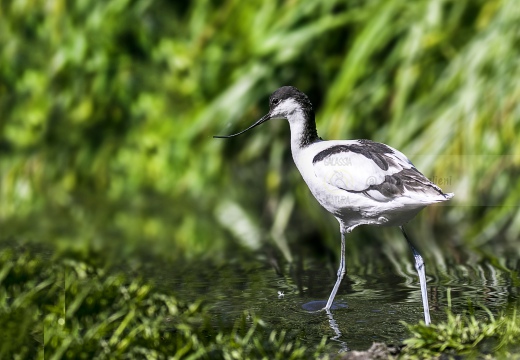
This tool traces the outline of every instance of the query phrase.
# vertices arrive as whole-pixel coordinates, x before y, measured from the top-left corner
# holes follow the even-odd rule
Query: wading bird
[[[285,86],[276,90],[270,97],[270,110],[265,116],[246,129],[236,134],[225,136],[213,136],[217,138],[228,138],[239,135],[271,119],[287,119],[290,124],[292,157],[305,182],[318,202],[339,221],[341,236],[341,257],[335,285],[324,308],[328,312],[331,308],[335,296],[346,271],[345,258],[345,236],[359,225],[399,226],[412,251],[415,261],[415,267],[419,276],[424,312],[425,324],[430,323],[424,261],[410,240],[404,229],[403,225],[413,218],[420,210],[431,204],[446,201],[453,197],[452,193],[447,194],[418,171],[407,157],[397,150],[387,145],[367,140],[342,140],[324,141],[317,134],[314,111],[308,97],[296,88],[291,86]]]

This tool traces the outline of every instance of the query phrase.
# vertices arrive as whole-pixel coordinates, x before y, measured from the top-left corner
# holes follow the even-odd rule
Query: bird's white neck
[[[298,152],[302,149],[311,144],[319,140],[316,129],[314,118],[314,114],[305,114],[303,110],[296,110],[287,116],[287,119],[289,122],[291,134],[291,148],[293,155]]]

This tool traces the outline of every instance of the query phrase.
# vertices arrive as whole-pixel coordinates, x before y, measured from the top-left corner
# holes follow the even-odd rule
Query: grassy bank
[[[253,314],[245,313],[231,327],[214,320],[201,302],[183,303],[172,294],[162,293],[142,280],[129,278],[121,274],[111,274],[100,268],[79,259],[43,259],[27,251],[15,253],[11,250],[1,250],[0,255],[0,325],[2,329],[2,340],[0,344],[0,359],[104,359],[127,358],[168,359],[174,358],[209,359],[234,359],[257,358],[282,359],[304,359],[318,356],[325,348],[323,344],[314,349],[307,348],[297,340],[287,337],[284,332],[269,329],[263,321]]]
[[[68,256],[64,259],[45,259],[27,250],[5,250],[0,251],[0,324],[4,338],[0,345],[0,358],[39,359],[145,358],[150,359],[182,358],[191,359],[256,359],[260,358],[279,359],[335,358],[343,356],[330,351],[325,340],[316,347],[309,347],[284,332],[270,329],[269,325],[253,314],[245,313],[232,324],[225,324],[209,312],[203,302],[184,303],[176,298],[175,293],[160,292],[144,280],[132,279],[120,273],[109,272],[85,259]],[[471,357],[484,356],[491,358],[518,356],[518,344],[520,340],[520,318],[515,310],[497,317],[490,314],[488,318],[478,319],[471,315],[457,315],[448,311],[446,320],[428,327],[423,324],[408,325],[410,336],[401,347],[398,358],[408,359],[463,355]]]

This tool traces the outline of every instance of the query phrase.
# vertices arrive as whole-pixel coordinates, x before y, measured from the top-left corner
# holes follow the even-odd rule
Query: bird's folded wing
[[[331,187],[354,193],[359,193],[378,201],[390,201],[396,198],[405,196],[419,199],[443,196],[442,190],[430,181],[416,169],[410,161],[401,153],[386,145],[365,140],[358,143],[354,142],[346,145],[335,145],[320,152],[313,158],[314,175]]]

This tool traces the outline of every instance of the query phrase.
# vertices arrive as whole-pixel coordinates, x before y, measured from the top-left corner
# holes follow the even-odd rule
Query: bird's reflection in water
[[[346,342],[341,340],[342,333],[341,332],[338,327],[337,323],[333,317],[332,313],[328,310],[326,310],[327,315],[329,320],[329,325],[336,335],[330,339],[339,343],[340,349],[338,352],[339,353],[350,351],[350,350]]]
[[[329,310],[325,310],[328,318],[330,328],[331,328],[335,334],[331,339],[339,344],[340,348],[339,353],[350,351],[349,347],[345,341],[341,340],[342,334],[336,321],[333,316],[332,312]],[[312,301],[302,305],[303,309],[310,312],[322,312],[327,302],[325,301]],[[331,307],[332,310],[343,309],[348,308],[348,305],[336,302],[334,302]]]

